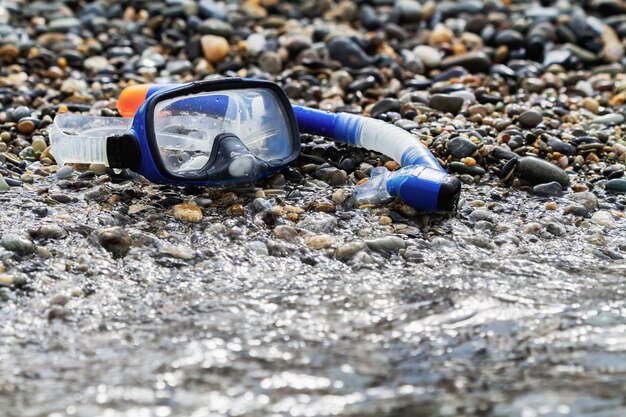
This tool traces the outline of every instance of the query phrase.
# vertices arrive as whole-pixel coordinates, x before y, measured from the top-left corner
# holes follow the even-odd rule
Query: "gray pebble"
[[[63,166],[57,171],[55,175],[57,179],[66,179],[71,177],[74,171],[72,167],[70,166]]]
[[[34,252],[36,248],[35,244],[28,238],[24,236],[10,233],[3,236],[0,242],[0,246],[10,251],[15,252],[21,254],[29,254]]]
[[[464,137],[457,137],[450,140],[446,145],[448,150],[455,158],[460,159],[470,156],[478,149],[478,146],[468,139]]]
[[[299,221],[297,224],[298,227],[309,231],[317,234],[322,233],[329,233],[335,230],[337,226],[337,220],[334,216],[324,213],[311,213],[305,218]]]
[[[517,165],[517,171],[522,179],[523,179],[534,185],[556,181],[563,186],[568,186],[570,182],[569,177],[565,171],[555,165],[541,159],[533,157],[526,157],[518,160]]]
[[[533,192],[538,195],[545,196],[560,196],[563,192],[563,188],[561,184],[555,181],[551,182],[537,185],[533,187]]]
[[[536,126],[542,122],[543,118],[541,114],[535,111],[526,111],[520,115],[518,119],[521,126],[528,128],[532,128]]]
[[[406,245],[403,239],[397,236],[387,236],[385,237],[371,240],[367,240],[365,243],[369,249],[377,252],[386,253],[391,253],[401,249],[405,248]]]
[[[463,98],[454,96],[447,94],[435,94],[430,98],[429,105],[433,109],[441,111],[445,113],[451,113],[456,114],[460,111],[462,107],[464,102]]]
[[[598,198],[592,192],[587,191],[583,192],[573,193],[569,198],[570,200],[575,202],[581,205],[587,209],[587,210],[591,211],[595,210],[598,206]]]

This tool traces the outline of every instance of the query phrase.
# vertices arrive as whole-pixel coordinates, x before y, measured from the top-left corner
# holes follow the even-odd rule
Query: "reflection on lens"
[[[230,158],[230,155],[212,155],[216,136],[222,133],[231,133],[237,136],[253,156],[265,161],[284,159],[294,152],[294,144],[286,114],[277,96],[271,90],[256,88],[254,89],[239,89],[200,93],[167,99],[156,104],[154,115],[154,126],[156,141],[164,166],[170,173],[190,177],[200,171],[204,172],[219,158]],[[234,169],[233,177],[238,172],[245,173],[246,169]]]

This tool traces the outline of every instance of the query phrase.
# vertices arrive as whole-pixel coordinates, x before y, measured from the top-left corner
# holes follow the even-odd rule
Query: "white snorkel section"
[[[70,163],[95,163],[110,166],[107,157],[107,137],[121,135],[128,131],[132,123],[133,118],[102,117],[88,116],[77,114],[64,113],[56,116],[50,130],[51,154],[59,165]]]

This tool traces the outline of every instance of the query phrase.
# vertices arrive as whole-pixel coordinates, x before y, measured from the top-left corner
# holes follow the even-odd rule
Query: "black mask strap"
[[[107,158],[110,168],[127,168],[135,171],[139,168],[141,161],[141,150],[138,142],[134,135],[130,134],[126,134],[118,136],[108,136],[106,145],[107,149]]]

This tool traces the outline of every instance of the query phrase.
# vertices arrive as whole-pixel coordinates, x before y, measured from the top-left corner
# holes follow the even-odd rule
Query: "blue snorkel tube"
[[[360,147],[382,153],[398,161],[403,168],[395,171],[389,171],[384,167],[374,167],[369,181],[355,188],[355,197],[358,204],[379,204],[394,197],[399,198],[415,209],[426,211],[450,211],[454,209],[459,198],[461,186],[460,181],[446,172],[428,149],[412,134],[398,127],[377,119],[346,113],[334,113],[292,104],[300,132],[332,138],[335,142],[352,146]]]

